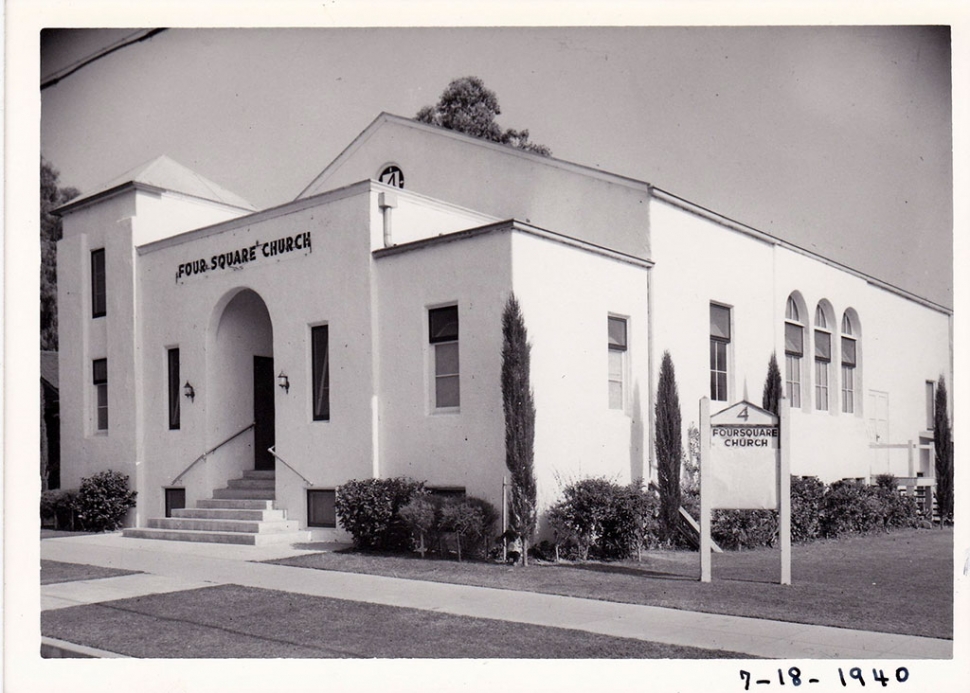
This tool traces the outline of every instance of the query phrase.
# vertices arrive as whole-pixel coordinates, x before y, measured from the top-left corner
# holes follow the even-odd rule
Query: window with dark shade
[[[627,322],[624,318],[608,317],[608,401],[610,409],[620,410],[624,409],[624,386],[626,367],[627,337]]]
[[[97,359],[92,362],[93,382],[95,393],[95,414],[96,430],[105,432],[108,428],[108,382],[107,359]]]
[[[313,385],[312,389],[313,403],[313,421],[330,420],[329,375],[329,331],[327,325],[313,327],[311,331],[312,351],[312,371]]]
[[[432,346],[433,371],[433,408],[438,409],[452,409],[460,406],[460,389],[459,332],[458,306],[449,306],[429,310],[429,341]]]
[[[731,338],[730,315],[730,308],[711,303],[710,308],[710,365],[711,397],[712,401],[728,401],[728,351]]]
[[[106,286],[105,263],[105,252],[103,248],[91,251],[91,271],[92,293],[92,317],[96,318],[101,317],[106,315]]]
[[[307,526],[311,527],[336,528],[335,490],[329,490],[307,489]]]
[[[180,352],[178,348],[170,348],[168,351],[168,410],[169,430],[180,430]]]

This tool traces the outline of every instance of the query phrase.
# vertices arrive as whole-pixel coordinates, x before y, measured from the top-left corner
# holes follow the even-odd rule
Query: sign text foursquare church
[[[176,275],[177,282],[187,277],[213,271],[237,268],[249,263],[257,261],[263,258],[269,258],[298,251],[311,252],[311,232],[307,231],[267,242],[257,241],[250,245],[213,255],[209,258],[201,258],[179,264]]]

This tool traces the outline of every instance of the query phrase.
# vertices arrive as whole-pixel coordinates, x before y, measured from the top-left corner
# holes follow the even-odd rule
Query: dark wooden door
[[[254,384],[254,418],[255,470],[270,470],[275,469],[275,461],[268,449],[275,445],[275,399],[273,365],[273,359],[269,357],[254,356],[253,380]]]

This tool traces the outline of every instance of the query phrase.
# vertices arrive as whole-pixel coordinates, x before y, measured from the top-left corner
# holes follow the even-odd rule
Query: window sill
[[[445,415],[443,416],[453,415],[457,415],[461,413],[460,407],[451,407],[447,408],[440,408],[432,409],[429,413],[429,415],[434,416]]]

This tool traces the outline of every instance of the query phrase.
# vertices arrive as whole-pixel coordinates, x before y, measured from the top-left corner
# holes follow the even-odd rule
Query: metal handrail
[[[172,481],[170,486],[175,486],[179,480],[193,468],[198,462],[203,461],[211,454],[223,446],[252,428],[256,425],[254,421],[242,429],[218,444],[198,457],[191,463],[178,475]]]
[[[268,448],[268,452],[273,455],[275,459],[281,462],[292,471],[302,479],[308,486],[313,487],[314,485],[311,481],[304,476],[275,452],[275,445]]]

